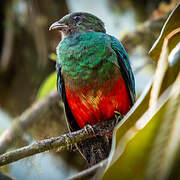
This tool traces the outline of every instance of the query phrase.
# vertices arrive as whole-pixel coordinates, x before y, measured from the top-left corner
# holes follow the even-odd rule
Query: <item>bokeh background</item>
[[[104,22],[108,33],[120,39],[127,51],[129,55],[133,71],[135,75],[137,97],[141,94],[143,90],[153,77],[155,66],[153,62],[148,56],[148,52],[161,31],[162,26],[171,10],[174,8],[178,1],[174,0],[139,0],[135,1],[131,0],[31,0],[27,1],[23,0],[8,0],[4,1],[0,1],[0,91],[0,134],[12,124],[14,118],[18,116],[39,99],[38,94],[42,84],[49,75],[55,71],[55,65],[54,56],[56,47],[62,37],[56,32],[49,32],[48,29],[51,24],[58,19],[71,12],[83,11],[92,13],[102,19]],[[54,179],[64,179],[85,168],[85,163],[78,153],[73,151],[59,152],[45,153],[14,163],[3,169],[16,179],[21,180],[25,179],[28,180],[34,179],[39,180]],[[63,111],[58,109],[58,105],[53,108],[42,121],[37,123],[26,132],[20,142],[15,143],[17,148],[33,141],[62,134],[67,132],[66,124],[61,122],[64,121]]]

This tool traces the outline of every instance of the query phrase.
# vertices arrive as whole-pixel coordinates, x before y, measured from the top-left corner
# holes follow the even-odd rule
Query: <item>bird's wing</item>
[[[67,101],[65,89],[64,82],[61,72],[61,68],[59,64],[57,63],[56,63],[57,79],[57,88],[59,92],[64,103],[65,110],[67,121],[68,126],[70,131],[72,131],[79,130],[80,128],[76,122],[72,113],[69,106]]]
[[[129,59],[125,49],[124,48],[122,44],[121,44],[119,40],[112,36],[111,37],[111,41],[112,39],[111,46],[112,48],[115,52],[117,56],[118,64],[120,68],[121,72],[126,84],[126,86],[129,92],[131,99],[132,104],[134,104],[136,96],[135,95],[135,82],[133,73],[131,68]]]

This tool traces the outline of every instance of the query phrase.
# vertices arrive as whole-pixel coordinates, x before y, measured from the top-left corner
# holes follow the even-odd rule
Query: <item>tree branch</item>
[[[22,135],[28,128],[32,127],[33,124],[37,122],[41,119],[46,116],[48,112],[52,109],[52,107],[59,103],[60,98],[58,92],[56,91],[52,91],[54,92],[49,93],[49,95],[45,98],[39,101],[34,104],[18,117],[14,119],[12,126],[5,131],[4,132],[0,137],[0,154],[1,154],[7,151],[7,150],[13,143],[17,138],[22,136]]]
[[[69,146],[90,138],[94,137],[98,135],[103,136],[107,133],[110,132],[112,132],[116,122],[113,118],[112,120],[105,121],[97,124],[93,126],[93,130],[87,126],[87,128],[85,129],[81,129],[77,131],[62,135],[58,137],[54,138],[47,139],[37,142],[34,143],[28,146],[9,152],[6,153],[0,156],[0,166],[2,166],[29,156],[50,150],[55,149],[61,150]]]

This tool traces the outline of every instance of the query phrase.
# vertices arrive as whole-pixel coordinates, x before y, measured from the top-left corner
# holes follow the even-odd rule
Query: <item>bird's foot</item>
[[[90,124],[86,124],[84,127],[85,132],[88,134],[95,134],[95,132],[93,128]]]
[[[117,111],[114,111],[115,114],[116,124],[122,119],[123,119],[124,115],[121,113]]]

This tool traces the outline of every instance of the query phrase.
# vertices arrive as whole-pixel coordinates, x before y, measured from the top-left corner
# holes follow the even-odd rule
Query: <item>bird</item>
[[[106,33],[104,22],[94,15],[86,12],[75,12],[66,15],[59,20],[55,22],[50,26],[49,30],[55,30],[60,32],[62,37],[56,49],[57,55],[56,67],[57,75],[57,89],[61,95],[64,106],[68,127],[71,132],[84,128],[89,125],[91,127],[96,124],[115,117],[115,112],[118,112],[122,115],[126,115],[135,102],[136,95],[135,94],[135,82],[134,77],[128,56],[124,47],[118,39]],[[86,160],[89,167],[94,165],[108,157],[111,147],[112,134],[109,136],[97,136],[76,144],[79,151]]]

